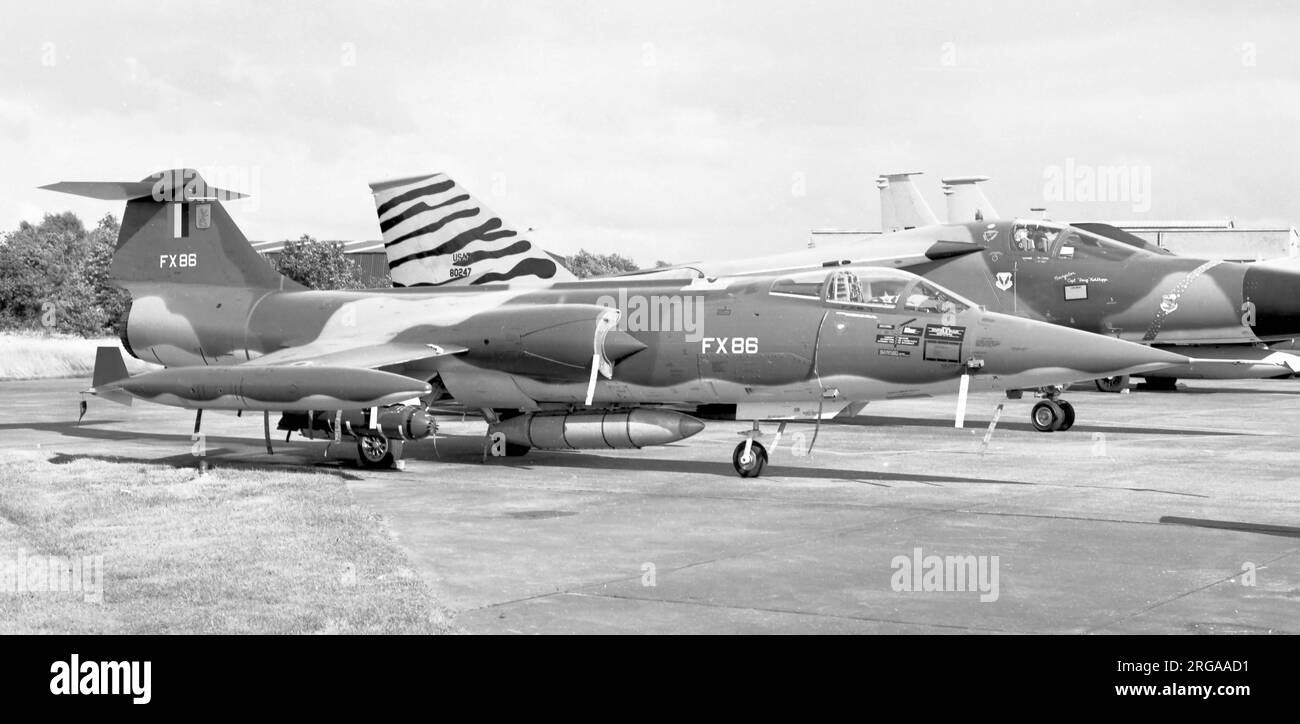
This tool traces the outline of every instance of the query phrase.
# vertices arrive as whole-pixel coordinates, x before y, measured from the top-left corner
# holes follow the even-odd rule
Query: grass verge
[[[92,376],[97,346],[122,346],[117,338],[88,339],[74,336],[50,334],[32,331],[0,331],[0,380],[17,380]],[[124,353],[128,370],[134,374],[158,367],[137,360]]]
[[[341,474],[317,470],[226,466],[200,474],[198,470],[80,457],[57,464],[35,453],[1,452],[0,457],[0,634],[27,633],[93,634],[192,633],[447,633],[451,625],[379,518],[355,505]],[[95,603],[78,591],[14,592],[16,566],[83,556],[102,556],[102,602]]]

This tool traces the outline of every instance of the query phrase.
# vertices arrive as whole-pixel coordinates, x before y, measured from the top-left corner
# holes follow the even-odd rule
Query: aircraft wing
[[[603,279],[628,278],[645,279],[734,276],[756,276],[791,273],[851,265],[908,269],[912,266],[983,251],[985,247],[971,239],[967,230],[954,226],[940,234],[928,229],[888,234],[867,243],[847,242],[759,257],[742,257],[684,264],[617,275]]]
[[[352,342],[315,343],[276,351],[243,363],[244,366],[322,366],[367,368],[372,369],[430,358],[465,353],[467,348],[455,345],[442,345],[393,342],[359,347],[349,346]]]

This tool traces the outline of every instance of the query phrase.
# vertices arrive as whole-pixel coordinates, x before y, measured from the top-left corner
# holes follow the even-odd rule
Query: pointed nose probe
[[[1082,331],[1059,325],[997,314],[978,334],[983,338],[989,337],[1000,343],[986,348],[976,347],[976,352],[986,358],[985,372],[997,374],[1012,374],[1038,368],[1051,368],[1077,372],[1078,380],[1140,373],[1188,363],[1188,357],[1105,335]]]
[[[1148,372],[1167,367],[1188,363],[1188,358],[1178,354],[1109,336],[1054,325],[1053,330],[1048,334],[1052,346],[1058,350],[1069,350],[1068,367],[1101,377]]]

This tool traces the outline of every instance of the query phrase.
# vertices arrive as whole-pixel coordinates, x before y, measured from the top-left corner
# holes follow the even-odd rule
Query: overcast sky
[[[628,254],[643,264],[798,248],[814,227],[879,228],[876,174],[919,169],[924,193],[942,216],[941,175],[983,174],[995,177],[987,192],[1005,217],[1045,204],[1054,219],[1235,219],[1244,224],[1300,223],[1300,55],[1295,42],[1300,16],[1295,3],[752,2],[530,2],[290,3],[4,2],[5,49],[0,50],[0,229],[70,208],[90,221],[121,206],[38,191],[33,187],[61,180],[133,180],[160,169],[187,166],[233,177],[257,198],[228,205],[250,239],[380,237],[367,181],[445,170],[516,226],[534,226],[547,247],[566,255],[581,247]],[[1108,201],[1090,201],[1079,180],[1053,198],[1051,175],[1105,167],[1133,172],[1140,185]]]

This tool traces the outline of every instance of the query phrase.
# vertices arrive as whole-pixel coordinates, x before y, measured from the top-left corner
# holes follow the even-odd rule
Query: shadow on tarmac
[[[587,470],[629,471],[691,475],[708,475],[740,480],[730,461],[681,460],[647,457],[634,458],[603,455],[594,451],[534,451],[525,456],[509,458],[488,458],[488,463],[518,470],[535,470],[540,473],[567,468]],[[955,483],[972,484],[1035,486],[1033,482],[938,475],[916,474],[808,466],[789,466],[773,463],[766,467],[761,480],[774,477],[833,480],[888,487],[888,481],[939,485]],[[469,438],[442,438],[440,451],[436,455],[431,447],[407,446],[406,460],[439,460],[445,462],[468,464],[482,463],[481,451],[468,449]]]
[[[271,469],[331,474],[347,481],[363,481],[365,477],[348,472],[329,462],[318,464],[304,464],[300,462],[261,461],[255,462],[230,460],[218,457],[223,453],[232,452],[224,449],[212,449],[204,459],[207,464],[206,469],[211,470],[219,467],[225,470],[255,472]],[[81,460],[88,460],[121,464],[162,465],[178,469],[199,469],[200,459],[188,453],[154,458],[130,457],[96,454],[74,454],[60,453],[49,458],[49,462],[56,465],[67,464]]]
[[[1110,434],[1150,434],[1180,436],[1237,436],[1254,434],[1231,431],[1174,429],[1153,427],[1125,427],[1076,424],[1069,431],[1051,434],[1065,436],[1098,432]],[[871,415],[863,414],[854,418],[822,422],[823,426],[868,427],[882,427],[887,426],[953,428],[953,420],[948,418],[937,419]],[[998,423],[998,430],[1007,430],[1038,433],[1029,422],[1006,421],[1005,417]],[[973,430],[987,427],[987,423],[979,421],[968,421],[966,429]],[[789,423],[812,426],[816,422],[809,420],[790,420]]]
[[[1238,531],[1293,538],[1300,538],[1300,527],[1230,521],[1163,516],[1158,520],[1162,524],[1180,525],[1195,527]]]

